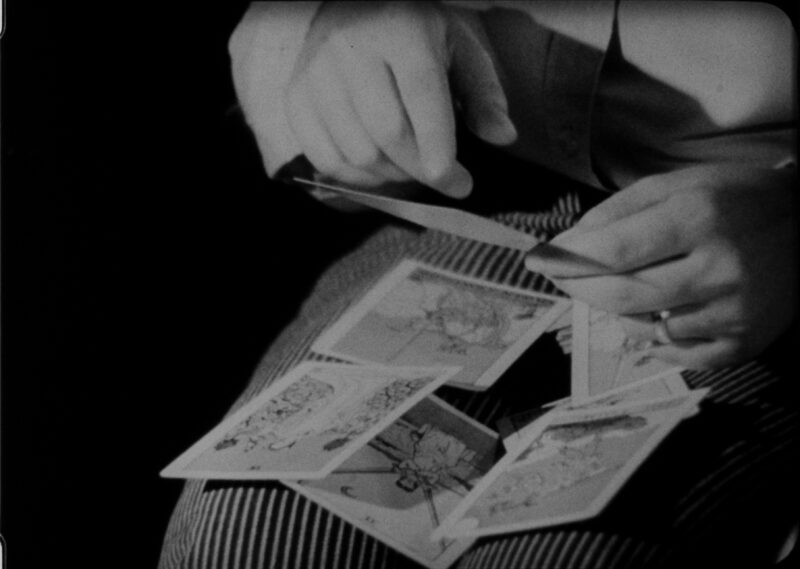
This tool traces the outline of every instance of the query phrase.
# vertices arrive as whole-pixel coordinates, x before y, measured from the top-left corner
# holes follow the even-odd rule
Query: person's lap
[[[711,372],[685,372],[690,387],[712,387],[700,414],[684,422],[646,462],[600,516],[585,522],[479,540],[457,563],[457,567],[612,567],[654,565],[670,566],[695,561],[769,557],[779,546],[796,501],[791,481],[797,449],[796,408],[790,383],[766,361],[756,361],[736,368]],[[160,567],[242,568],[251,567],[415,567],[415,563],[277,482],[188,481],[165,536]],[[462,274],[552,293],[552,283],[523,269],[523,254],[459,239],[439,233],[389,226],[375,233],[353,253],[335,262],[321,279],[297,317],[271,347],[233,409],[237,408],[308,356],[313,340],[376,280],[402,258],[413,258]],[[559,389],[566,389],[568,369],[548,347],[535,345],[491,390],[477,395],[446,387],[437,394],[491,428],[498,418],[555,398]],[[503,221],[548,237],[566,228],[574,220],[576,200],[562,199],[544,214],[506,214]]]

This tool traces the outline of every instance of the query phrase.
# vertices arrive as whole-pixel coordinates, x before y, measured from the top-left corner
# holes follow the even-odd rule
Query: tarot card
[[[529,428],[536,428],[532,423],[547,412],[554,408],[561,412],[604,407],[613,407],[636,402],[649,401],[655,401],[672,398],[689,393],[689,389],[679,371],[666,375],[653,377],[636,384],[624,386],[615,390],[590,398],[579,403],[573,403],[571,398],[565,398],[538,408],[499,419],[497,427],[504,444],[505,448],[509,449],[523,441]],[[695,413],[697,407],[686,412]]]
[[[446,568],[465,551],[474,540],[444,538],[435,542],[429,538],[437,525],[491,468],[499,443],[495,433],[431,395],[423,400],[375,437],[324,479],[284,483],[378,539],[425,566],[435,568]]]
[[[433,539],[444,537],[476,537],[531,529],[585,519],[597,515],[657,445],[680,421],[688,409],[696,405],[708,390],[697,390],[674,398],[653,402],[638,402],[617,407],[562,412],[554,410],[535,422],[536,428],[529,431],[524,442],[508,452],[455,509],[434,533]]]
[[[570,305],[567,299],[502,286],[429,267],[416,261],[405,260],[386,276],[317,340],[312,349],[317,352],[352,361],[390,365],[451,365],[463,368],[448,382],[459,387],[479,390],[488,388],[558,317]]]
[[[447,367],[400,367],[364,366],[317,362],[303,362],[216,427],[160,473],[166,477],[234,479],[308,479],[324,477],[384,428],[454,375],[459,368]]]
[[[646,347],[645,343],[628,338],[618,318],[611,314],[591,309],[584,303],[575,301],[573,305],[573,341],[571,395],[573,401],[581,401],[648,378],[672,373],[682,368],[661,361],[645,351]]]

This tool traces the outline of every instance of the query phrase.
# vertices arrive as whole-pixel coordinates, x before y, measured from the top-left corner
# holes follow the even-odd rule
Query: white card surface
[[[571,397],[574,402],[585,400],[649,378],[673,373],[683,368],[660,361],[645,351],[644,344],[628,338],[619,320],[613,315],[592,309],[582,302],[574,301],[573,306],[573,339]]]
[[[447,367],[402,367],[364,366],[304,361],[216,427],[160,473],[166,477],[232,479],[307,479],[324,477],[384,428],[454,375],[459,368]]]
[[[557,401],[539,409],[505,418],[505,424],[500,431],[510,433],[504,436],[503,442],[507,449],[520,443],[524,438],[529,428],[535,428],[532,421],[551,409],[563,412],[604,407],[611,407],[646,401],[658,401],[672,398],[690,393],[689,389],[679,372],[674,372],[667,375],[656,376],[631,385],[627,385],[617,389],[574,403],[568,398]],[[694,413],[696,409],[692,409],[687,413]]]
[[[289,486],[395,549],[427,567],[442,569],[453,563],[475,540],[466,538],[431,541],[430,536],[439,523],[469,492],[481,477],[491,468],[499,443],[495,433],[435,397],[431,396],[422,401],[374,438],[324,479],[298,482],[285,482]]]
[[[498,285],[430,267],[416,261],[405,260],[376,284],[370,291],[319,338],[312,348],[316,352],[355,362],[391,365],[450,365],[462,368],[448,383],[469,389],[487,389],[568,307],[570,302],[566,299]]]
[[[708,390],[698,390],[674,398],[653,402],[641,402],[615,407],[562,412],[553,410],[535,422],[536,428],[529,430],[523,443],[512,448],[453,511],[431,538],[452,537],[477,537],[532,529],[585,519],[598,514],[643,461],[680,421],[688,410],[696,406]]]

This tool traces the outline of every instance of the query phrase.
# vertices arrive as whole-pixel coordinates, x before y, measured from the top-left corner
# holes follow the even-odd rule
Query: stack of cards
[[[677,369],[653,359],[626,338],[614,317],[562,298],[494,284],[406,260],[392,270],[347,311],[315,342],[311,351],[351,363],[303,362],[221,423],[161,472],[166,477],[278,480],[428,568],[446,568],[480,536],[531,529],[596,516],[653,449],[685,417],[696,411],[704,391],[689,391]],[[545,331],[554,332],[559,344],[572,359],[571,397],[498,421],[498,433],[474,421],[432,394],[444,384],[472,390],[487,390]]]

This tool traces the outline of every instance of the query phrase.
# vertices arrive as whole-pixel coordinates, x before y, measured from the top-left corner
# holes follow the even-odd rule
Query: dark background
[[[239,395],[271,339],[289,321],[323,269],[384,222],[374,214],[344,215],[321,205],[298,190],[268,181],[253,140],[236,107],[226,41],[247,6],[240,3],[143,9],[135,4],[82,5],[7,1],[7,28],[2,40],[2,308],[2,476],[0,522],[12,568],[61,567],[70,560],[80,567],[155,568],[167,522],[183,484],[159,478],[157,473],[217,423]],[[492,169],[472,173],[494,182],[517,179],[516,164],[461,136],[460,151],[466,164],[479,155]]]
[[[180,481],[159,479],[157,472],[219,420],[242,389],[270,339],[290,317],[324,265],[359,239],[373,222],[363,216],[341,224],[341,217],[305,196],[268,183],[249,134],[235,108],[226,41],[244,9],[242,2],[167,8],[128,3],[88,6],[69,3],[7,1],[7,30],[2,40],[2,245],[3,249],[2,532],[7,542],[9,567],[155,567],[167,519],[181,488]]]
[[[159,479],[158,472],[219,420],[243,388],[265,347],[292,315],[319,273],[338,255],[352,247],[381,221],[370,215],[343,217],[299,193],[267,181],[249,133],[235,107],[226,43],[244,8],[243,3],[146,7],[132,3],[93,5],[7,1],[7,31],[2,40],[2,312],[2,472],[0,531],[7,541],[9,567],[155,567],[168,517],[181,489],[180,481]],[[486,160],[493,168],[484,175],[513,181],[516,171],[497,160]]]

